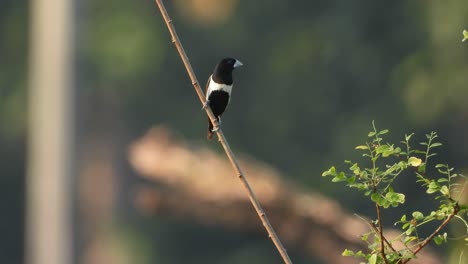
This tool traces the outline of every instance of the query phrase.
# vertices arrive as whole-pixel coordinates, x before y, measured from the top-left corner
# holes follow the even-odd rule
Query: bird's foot
[[[215,127],[210,131],[215,132],[219,131],[220,127],[219,125]]]
[[[209,105],[210,101],[208,100],[207,99],[203,105],[202,110],[206,109]]]

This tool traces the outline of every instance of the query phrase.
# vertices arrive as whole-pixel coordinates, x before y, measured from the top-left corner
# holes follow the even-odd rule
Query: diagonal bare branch
[[[230,147],[222,131],[219,127],[219,124],[211,111],[210,107],[206,107],[205,110],[215,129],[219,140],[233,168],[236,175],[245,189],[249,198],[268,234],[283,259],[284,263],[288,264],[292,263],[289,256],[276,233],[255,194],[251,188],[240,167],[235,156]],[[204,94],[201,88],[188,58],[177,34],[174,26],[170,17],[166,10],[162,0],[155,0],[170,32],[172,42],[175,46],[182,60],[199,98],[202,104],[204,104],[205,100]]]

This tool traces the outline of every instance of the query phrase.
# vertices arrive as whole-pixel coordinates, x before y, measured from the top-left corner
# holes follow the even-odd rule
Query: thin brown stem
[[[415,249],[413,254],[415,255],[421,250],[446,226],[453,218],[459,212],[460,208],[457,203],[454,206],[454,210],[439,226],[432,234],[428,237]],[[408,262],[410,259],[401,263],[404,263],[403,264]]]
[[[381,249],[380,252],[385,264],[388,264],[388,261],[385,254],[385,247],[384,243],[385,239],[384,239],[382,226],[381,219],[380,207],[376,202],[376,208],[378,223],[378,228],[380,240],[380,244]]]
[[[288,264],[292,264],[290,258],[272,226],[261,205],[250,186],[241,169],[222,131],[219,127],[219,124],[214,116],[210,107],[206,107],[205,110],[215,129],[220,143],[223,147],[228,158],[234,170],[236,175],[245,189],[249,198],[268,234],[283,259],[284,263]],[[164,19],[171,36],[172,42],[175,46],[182,60],[198,96],[202,104],[205,104],[205,97],[191,65],[177,34],[171,19],[162,1],[163,0],[155,0]]]
[[[383,239],[385,243],[392,251],[393,252],[398,252],[399,255],[401,256],[401,255],[393,246],[387,239],[385,236],[382,236]],[[378,227],[373,223],[371,221],[370,225],[373,231],[377,233],[380,233],[380,231]]]

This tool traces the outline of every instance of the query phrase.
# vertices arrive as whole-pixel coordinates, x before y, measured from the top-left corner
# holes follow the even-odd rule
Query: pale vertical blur
[[[63,264],[72,263],[72,254],[71,201],[73,192],[71,186],[74,119],[73,108],[73,50],[74,18],[73,0],[37,0],[32,2],[31,9],[32,16],[31,25],[31,47],[29,95],[30,108],[29,125],[29,156],[27,186],[27,233],[26,237],[27,249],[27,264]]]

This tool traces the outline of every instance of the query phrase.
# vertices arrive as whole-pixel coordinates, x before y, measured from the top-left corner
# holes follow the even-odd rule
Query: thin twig
[[[393,252],[395,252],[398,253],[401,257],[401,253],[396,250],[393,246],[387,239],[385,236],[382,236],[382,237],[384,241],[387,245],[392,251]],[[375,233],[380,233],[379,229],[375,224],[371,222],[370,225],[372,229]]]
[[[419,245],[414,251],[414,255],[415,255],[421,250],[438,234],[457,214],[459,212],[460,208],[457,203],[454,206],[454,210],[440,225],[436,230]],[[407,263],[409,260],[405,262],[402,263]]]
[[[205,110],[216,131],[219,141],[223,147],[228,158],[236,174],[246,191],[251,202],[270,237],[277,249],[286,264],[292,264],[292,263],[285,249],[269,221],[269,220],[244,175],[222,131],[219,127],[219,125],[210,107],[206,107]],[[172,42],[175,46],[183,62],[197,94],[202,104],[205,104],[205,97],[194,72],[192,67],[177,34],[171,18],[169,16],[163,4],[162,0],[155,0],[170,32]]]
[[[370,221],[364,218],[357,214],[353,214],[362,220],[363,222],[367,224],[372,231],[376,233],[380,233],[379,229],[375,224],[373,221]],[[385,236],[382,236],[385,242],[392,251],[393,252],[397,252],[401,257],[401,253],[396,250],[393,246],[387,239]]]
[[[380,252],[382,257],[384,261],[384,263],[388,264],[388,262],[385,253],[385,249],[383,232],[381,220],[380,206],[376,203],[376,207],[378,222],[378,228],[380,240],[381,248]]]

